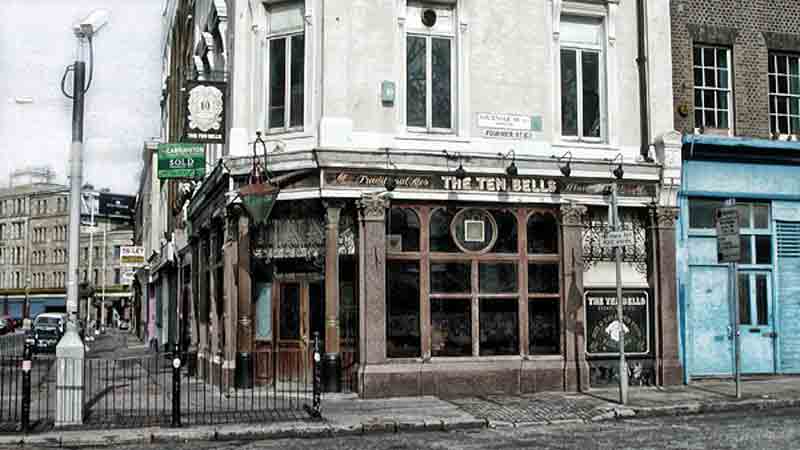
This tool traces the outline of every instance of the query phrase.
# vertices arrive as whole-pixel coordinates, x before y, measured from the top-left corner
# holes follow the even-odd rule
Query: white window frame
[[[274,33],[269,28],[269,18],[270,12],[274,8],[287,7],[283,5],[266,7],[266,35],[264,40],[265,44],[263,52],[264,63],[263,67],[264,103],[264,128],[268,134],[284,134],[304,131],[308,118],[308,112],[306,106],[308,102],[309,89],[308,80],[309,51],[309,34],[304,20],[303,26]],[[270,104],[271,98],[270,93],[270,66],[271,60],[270,55],[271,41],[285,38],[284,96],[285,94],[284,127],[270,127],[270,121],[271,109]],[[292,36],[304,35],[303,90],[303,117],[302,124],[298,126],[290,126],[291,120],[291,47]],[[303,10],[303,14],[305,18],[305,6],[303,2],[289,3],[289,7],[299,7]]]
[[[607,33],[607,19],[605,15],[586,15],[564,10],[564,14],[560,18],[561,22],[568,21],[572,18],[585,18],[600,21],[601,33],[600,43],[593,45],[582,43],[576,43],[560,40],[557,49],[556,55],[558,79],[556,88],[559,113],[557,119],[560,139],[565,142],[581,142],[595,144],[608,143],[608,93],[607,78],[608,52],[605,44]],[[600,137],[583,136],[583,101],[582,82],[583,78],[582,63],[583,52],[598,53],[598,73],[600,128]],[[577,85],[577,135],[565,135],[562,121],[563,111],[561,105],[563,99],[561,65],[561,50],[570,50],[575,52]]]
[[[451,15],[451,28],[448,32],[424,27],[414,26],[408,22],[410,11],[406,11],[406,28],[402,37],[403,89],[400,93],[403,110],[402,125],[408,132],[415,133],[446,134],[456,134],[458,127],[458,101],[459,83],[458,76],[459,59],[457,30],[459,26],[457,13],[455,6],[431,3],[408,2],[407,8],[430,8],[436,10],[449,10]],[[408,87],[407,83],[408,75],[407,57],[408,47],[408,37],[425,37],[426,53],[426,127],[408,126]],[[450,122],[450,128],[441,128],[433,127],[432,94],[432,42],[433,38],[450,40],[450,108],[451,113]]]
[[[692,48],[693,112],[694,116],[692,118],[696,130],[700,130],[697,126],[696,115],[698,110],[702,111],[701,116],[702,127],[705,129],[711,128],[712,129],[727,130],[729,135],[733,135],[734,123],[734,113],[732,67],[732,53],[730,47],[698,43],[694,43]],[[694,78],[694,72],[697,68],[703,71],[703,80],[705,80],[705,75],[704,71],[709,68],[713,69],[715,74],[715,84],[719,87],[719,71],[721,69],[717,62],[718,56],[717,50],[724,50],[726,54],[727,64],[727,88],[696,86]],[[701,90],[701,100],[704,104],[704,91],[715,91],[715,104],[713,108],[708,108],[704,105],[698,109],[695,98],[697,90]],[[728,95],[728,106],[727,110],[717,108],[716,95],[717,92],[726,92]],[[702,49],[712,48],[715,50],[714,55],[714,61],[712,66],[706,64],[705,57],[705,53]],[[719,113],[726,110],[728,114],[728,126],[724,128],[718,127],[719,117]],[[714,126],[707,126],[705,119],[705,111],[714,111],[715,122]],[[694,52],[697,48],[701,49],[701,66],[696,66],[694,62]]]
[[[778,112],[777,102],[778,98],[786,98],[790,102],[800,102],[800,94],[793,94],[791,91],[791,81],[790,60],[796,60],[799,67],[800,65],[800,55],[778,51],[769,51],[768,57],[772,63],[774,70],[768,70],[768,77],[779,76],[784,76],[788,78],[787,83],[788,93],[778,93],[777,88],[778,84],[776,79],[775,86],[776,90],[774,93],[769,82],[768,85],[768,98],[771,108],[771,112],[769,112],[770,124],[770,133],[776,133],[782,137],[795,136],[800,135],[800,125],[797,129],[792,127],[792,118],[797,118],[800,122],[800,109],[797,114],[791,114],[791,103],[787,103],[787,113],[783,114]],[[778,72],[777,57],[787,58],[787,63],[786,72]],[[787,117],[788,134],[780,131],[778,120],[779,117]],[[772,123],[773,117],[775,120],[775,127],[773,128]]]

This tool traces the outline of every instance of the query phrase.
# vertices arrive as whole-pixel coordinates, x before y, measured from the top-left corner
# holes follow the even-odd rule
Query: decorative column
[[[656,240],[654,247],[656,254],[656,270],[654,274],[657,279],[657,291],[656,320],[660,328],[660,332],[656,337],[659,360],[657,376],[659,382],[663,385],[673,385],[680,384],[683,379],[683,369],[680,362],[679,356],[678,302],[676,288],[677,284],[676,249],[676,238],[675,225],[679,212],[679,208],[658,206],[652,210],[652,216],[653,224],[656,229]]]
[[[339,261],[338,248],[339,226],[341,211],[344,205],[341,201],[329,201],[324,203],[326,208],[325,271],[325,355],[323,368],[324,378],[323,385],[326,392],[341,392],[341,364],[339,318]]]
[[[585,355],[584,319],[585,315],[583,299],[584,290],[583,285],[583,238],[584,226],[583,219],[587,212],[587,207],[580,205],[570,204],[561,206],[562,224],[562,235],[563,301],[564,348],[563,353],[565,358],[564,377],[564,389],[571,391],[575,390],[586,391],[589,387],[589,370]]]
[[[253,386],[253,370],[251,353],[253,349],[253,334],[252,285],[250,271],[250,219],[245,215],[241,215],[238,219],[238,246],[237,264],[234,271],[236,279],[237,291],[238,315],[236,335],[236,386],[248,388]]]
[[[359,264],[362,276],[359,281],[362,295],[359,300],[361,328],[360,343],[361,366],[359,370],[360,374],[360,393],[368,395],[368,378],[366,374],[371,364],[379,364],[385,362],[386,356],[386,306],[385,302],[386,254],[385,216],[389,201],[377,194],[364,195],[358,202],[361,226],[361,251],[359,255]]]

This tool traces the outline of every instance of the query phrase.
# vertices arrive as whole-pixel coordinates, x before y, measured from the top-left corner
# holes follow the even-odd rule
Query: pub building
[[[275,151],[263,158],[233,157],[220,161],[198,189],[187,207],[196,334],[192,336],[200,357],[237,385],[258,382],[265,367],[257,358],[276,350],[294,353],[298,372],[312,370],[308,353],[317,334],[321,340],[324,388],[328,391],[353,391],[366,398],[408,395],[456,395],[574,390],[617,383],[619,331],[624,330],[631,384],[678,384],[682,376],[678,350],[675,292],[675,208],[663,206],[662,163],[642,160],[611,165],[605,160],[576,160],[561,158],[380,150],[314,150],[312,159]],[[609,188],[617,181],[623,228],[633,234],[633,244],[622,248],[623,324],[617,323],[614,251],[603,244],[610,227]],[[254,167],[268,167],[265,181],[252,176]],[[618,181],[610,171],[619,167],[625,173]]]

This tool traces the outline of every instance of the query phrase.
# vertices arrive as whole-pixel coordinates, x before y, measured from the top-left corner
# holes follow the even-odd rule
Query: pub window
[[[302,130],[304,123],[305,45],[304,12],[301,2],[273,6],[268,10],[267,37],[267,107],[267,121],[269,131],[273,133]]]
[[[387,266],[386,312],[387,348],[387,358],[421,357],[420,318],[420,275],[418,262],[388,261]]]
[[[559,232],[558,225],[553,214],[534,213],[528,218],[527,227],[527,232],[528,254],[554,254],[558,253],[558,236]]]
[[[557,299],[537,299],[529,301],[528,313],[529,317],[528,327],[529,331],[529,353],[533,355],[536,354],[560,354],[559,307],[559,303]]]
[[[513,299],[498,299],[482,298],[480,302],[480,356],[519,354],[519,347],[518,332],[519,328],[518,319],[518,302]]]
[[[432,213],[430,221],[430,248],[431,252],[458,252],[460,251],[456,245],[450,232],[450,224],[453,218],[453,212],[447,209],[439,208]]]
[[[388,217],[386,225],[387,241],[387,251],[391,252],[415,252],[420,250],[420,223],[418,215],[414,210],[406,208],[392,208]]]
[[[449,132],[453,129],[454,91],[455,50],[454,27],[454,11],[447,7],[420,5],[408,5],[407,16],[406,57],[406,124],[411,131],[430,131]]]
[[[603,138],[603,89],[602,82],[604,78],[603,47],[603,28],[601,19],[566,16],[561,19],[561,48],[560,52],[561,88],[561,133],[562,137],[597,142]]]
[[[455,262],[437,262],[430,265],[431,269],[430,278],[431,288],[431,292],[435,294],[440,293],[462,294],[464,293],[469,294],[471,290],[471,267],[469,263]]]
[[[481,293],[515,293],[518,289],[517,264],[512,262],[500,262],[496,263],[479,263],[479,285]]]
[[[471,298],[465,298],[455,299],[431,298],[431,353],[434,357],[457,356],[472,356],[472,337]]]
[[[491,211],[497,225],[497,232],[498,236],[492,252],[495,253],[516,253],[519,251],[518,247],[517,220],[515,215],[510,211]]]
[[[272,336],[272,283],[264,282],[255,282],[256,302],[255,309],[256,313],[255,322],[255,338],[261,340],[270,340]]]

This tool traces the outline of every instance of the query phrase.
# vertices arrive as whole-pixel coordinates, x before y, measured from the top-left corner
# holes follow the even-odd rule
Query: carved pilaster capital
[[[658,228],[674,228],[679,215],[679,208],[673,207],[665,207],[660,206],[651,208],[650,212],[653,225]]]
[[[561,205],[562,224],[565,226],[582,226],[584,222],[583,219],[587,212],[587,207],[582,205],[572,204]]]
[[[378,221],[383,222],[385,219],[386,210],[389,206],[389,201],[380,194],[366,194],[358,201],[358,205],[360,213],[360,217],[362,221]]]
[[[339,222],[340,222],[341,212],[345,205],[343,201],[335,200],[327,200],[322,203],[326,209],[325,216],[326,214],[326,222],[328,226],[338,226]]]

